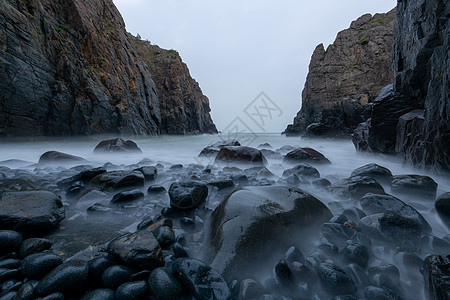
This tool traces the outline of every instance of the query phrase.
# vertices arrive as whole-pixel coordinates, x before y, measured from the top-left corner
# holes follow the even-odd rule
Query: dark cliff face
[[[362,144],[367,143],[367,150],[389,153],[400,153],[406,161],[417,165],[430,166],[437,169],[450,171],[450,94],[449,79],[450,75],[449,46],[450,31],[449,26],[450,7],[447,0],[404,0],[398,1],[393,56],[394,83],[392,91],[383,95],[374,103],[371,121],[360,127],[366,127],[367,141],[357,135],[354,141],[357,148]]]
[[[320,123],[324,126],[331,126],[335,128],[338,121],[341,131],[350,132],[367,117],[367,108],[358,107],[372,101],[386,84],[392,82],[393,74],[391,70],[391,53],[393,41],[393,24],[395,17],[395,8],[390,13],[373,15],[367,14],[352,22],[350,28],[339,32],[334,42],[325,50],[322,44],[317,46],[312,56],[306,81],[302,94],[302,108],[295,118],[293,124],[288,126],[285,132],[289,134],[304,133],[309,124]]]
[[[187,65],[183,62],[177,51],[173,50],[166,50],[144,41],[135,40],[135,46],[140,57],[147,63],[157,88],[157,92],[160,98],[161,124],[161,133],[170,134],[178,134],[217,133],[217,130],[211,118],[210,114],[209,99],[202,92],[198,84],[190,75]]]
[[[161,109],[163,96],[159,95],[147,62],[140,57],[134,45],[134,38],[127,33],[121,16],[111,0],[60,0],[56,1],[42,0],[7,0],[0,3],[0,135],[70,135],[104,133],[147,134],[158,134],[166,131],[163,125],[164,113]],[[184,129],[174,133],[194,132],[197,128],[190,129],[191,124],[180,121],[180,127]],[[191,103],[180,102],[180,109],[186,111]],[[208,128],[209,124],[200,128]]]

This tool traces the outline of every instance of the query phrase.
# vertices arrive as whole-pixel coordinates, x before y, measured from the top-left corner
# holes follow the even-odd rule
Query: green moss
[[[377,22],[382,25],[384,25],[384,19],[382,17],[378,17],[380,18],[377,18]]]
[[[357,43],[361,45],[365,45],[369,43],[370,39],[369,41],[369,38],[365,38],[360,40],[357,42]]]
[[[58,33],[59,32],[62,30],[68,31],[66,30],[68,30],[68,26],[61,24],[59,24],[59,25],[55,27],[55,29]]]

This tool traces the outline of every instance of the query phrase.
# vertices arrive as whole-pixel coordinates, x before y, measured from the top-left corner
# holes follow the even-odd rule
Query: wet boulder
[[[442,220],[449,226],[450,226],[450,191],[439,196],[437,200],[435,202],[435,208]]]
[[[391,190],[393,193],[397,193],[415,196],[421,196],[430,199],[435,199],[438,184],[429,176],[415,175],[397,175],[393,177],[391,186]]]
[[[129,190],[118,193],[114,195],[111,201],[111,203],[118,204],[126,202],[134,201],[139,199],[144,198],[144,193],[137,189],[133,189],[135,190]]]
[[[331,213],[325,205],[314,197],[300,190],[281,186],[268,186],[266,187],[247,187],[235,192],[221,202],[219,206],[213,212],[211,220],[211,227],[206,239],[204,255],[206,262],[209,263],[226,277],[239,279],[252,278],[256,274],[261,274],[260,268],[270,270],[270,266],[275,265],[287,249],[293,245],[297,246],[302,237],[307,237],[311,231],[317,230],[322,223],[331,218]]]
[[[197,300],[204,300],[211,299],[224,300],[231,299],[231,292],[225,280],[218,271],[200,261],[192,259],[182,258],[178,258],[172,264],[172,272]]]
[[[135,170],[138,171],[139,171],[144,175],[145,179],[150,181],[155,179],[157,177],[158,171],[156,167],[152,166],[144,166],[137,169]]]
[[[132,281],[134,282],[129,282],[125,283],[118,287],[115,293],[116,300],[142,299],[145,299],[148,289],[147,282],[145,281]]]
[[[56,151],[48,151],[41,155],[39,159],[39,163],[47,164],[60,163],[86,163],[86,160],[80,157],[60,152]]]
[[[42,233],[55,228],[59,226],[59,223],[65,218],[65,211],[61,199],[57,195],[52,192],[43,190],[32,190],[28,191],[13,191],[5,192],[0,195],[0,229],[14,229],[18,231],[32,233]]]
[[[321,284],[324,290],[333,295],[340,295],[351,294],[355,292],[356,288],[355,284],[350,276],[341,268],[335,264],[327,262],[318,264],[316,270]]]
[[[440,256],[433,255],[425,258],[423,273],[425,284],[425,293],[429,299],[450,299],[450,283],[449,279],[450,275],[450,255]]]
[[[219,141],[211,145],[206,147],[200,152],[199,156],[213,156],[218,154],[223,147],[228,146],[241,146],[241,144],[236,140],[221,140],[223,141]]]
[[[374,178],[367,176],[354,176],[349,178],[341,180],[341,181],[328,187],[329,191],[336,194],[341,197],[345,198],[358,199],[368,193],[381,194],[386,194],[383,188]]]
[[[126,266],[122,265],[113,265],[105,270],[102,275],[102,278],[101,278],[103,286],[104,286],[110,289],[114,290],[116,289],[123,284],[129,281],[134,272],[134,270]]]
[[[157,240],[149,229],[145,229],[140,231],[118,237],[110,242],[108,245],[107,250],[110,254],[121,259],[128,266],[144,269],[152,270],[163,265],[164,266],[162,250]]]
[[[173,182],[169,188],[169,192],[170,202],[171,207],[180,210],[190,210],[196,208],[206,201],[208,194],[208,189],[207,185],[202,182],[198,181],[185,181],[181,182]]]
[[[216,162],[231,163],[242,163],[261,164],[265,164],[266,160],[261,151],[255,148],[248,147],[244,146],[226,146],[221,148],[215,159]]]
[[[82,171],[79,173],[68,178],[66,178],[58,182],[57,181],[57,186],[61,188],[66,189],[68,188],[76,182],[82,182],[86,184],[92,179],[98,175],[99,175],[106,172],[106,168],[98,167],[100,168],[95,168]]]
[[[397,300],[401,300],[402,298],[394,292],[388,288],[380,286],[369,286],[364,289],[364,294],[367,300],[377,300],[382,299]]]
[[[63,263],[63,260],[58,256],[54,254],[50,253],[37,253],[28,256],[22,260],[21,266],[24,276],[30,279],[40,279],[42,278],[55,268]]]
[[[388,243],[402,251],[418,252],[420,250],[422,229],[420,224],[416,221],[412,219],[403,217],[402,216],[390,213],[380,213],[367,216],[361,219],[360,224],[361,231],[371,237]]]
[[[423,232],[427,234],[431,232],[431,227],[427,221],[424,218],[416,209],[397,198],[390,195],[382,195],[368,193],[360,199],[360,203],[363,210],[368,215],[372,214],[381,213],[391,213],[399,215],[406,218],[412,219],[418,222],[421,226]]]
[[[319,152],[314,149],[306,147],[302,148],[298,148],[286,154],[284,158],[284,162],[291,163],[320,163],[329,164],[330,162],[323,154]]]
[[[357,242],[353,241],[349,240],[351,241],[347,241],[347,245],[346,246],[341,252],[341,253],[343,260],[349,263],[355,263],[364,268],[366,267],[369,259],[369,251],[367,247]]]
[[[95,300],[99,299],[106,300],[114,300],[115,298],[115,294],[113,290],[106,288],[99,288],[101,289],[96,289],[88,292],[81,297],[81,300]]]
[[[53,293],[60,292],[62,293],[77,292],[84,286],[88,277],[88,268],[87,263],[79,260],[72,260],[60,265],[54,269],[49,273],[39,282],[34,291],[36,296],[45,296]]]
[[[351,177],[356,176],[369,176],[373,178],[381,183],[388,183],[390,184],[392,180],[392,176],[393,176],[390,170],[386,168],[374,163],[370,163],[370,164],[365,165],[356,169],[351,173]]]
[[[0,192],[13,191],[29,191],[40,190],[42,189],[39,185],[32,181],[28,180],[20,179],[17,178],[13,179],[4,179],[0,180]]]
[[[132,187],[144,187],[145,178],[143,174],[139,171],[125,171],[121,170],[119,171],[113,171],[100,174],[93,178],[90,182],[90,186],[97,189],[106,191],[115,190]]]
[[[125,140],[121,138],[117,138],[115,139],[103,140],[95,147],[94,152],[94,153],[101,152],[108,152],[112,153],[119,152],[137,152],[141,153],[142,151],[137,145],[136,143],[130,140]]]
[[[151,292],[157,299],[166,300],[176,300],[182,298],[184,293],[182,285],[172,273],[166,269],[162,268],[157,268],[151,272],[148,280],[148,284]]]
[[[320,177],[320,175],[319,171],[315,168],[305,163],[301,163],[289,169],[284,170],[282,175],[283,177],[287,177],[290,175],[294,174],[298,176],[299,177],[304,177],[312,179],[316,179]]]

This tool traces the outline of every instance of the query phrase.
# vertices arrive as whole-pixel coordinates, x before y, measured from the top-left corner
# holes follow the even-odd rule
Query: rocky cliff
[[[449,79],[450,75],[449,48],[450,31],[449,26],[450,6],[447,0],[398,0],[393,55],[394,83],[390,90],[386,89],[374,103],[371,120],[365,124],[361,124],[354,136],[354,142],[357,149],[364,149],[389,153],[401,153],[406,161],[418,165],[431,166],[437,169],[450,171],[450,92]],[[364,130],[366,134],[360,135]]]
[[[393,25],[395,17],[395,9],[385,14],[364,15],[352,22],[350,28],[339,32],[334,43],[328,46],[326,50],[322,44],[317,46],[312,56],[306,81],[302,94],[302,106],[293,123],[287,127],[285,134],[304,134],[309,125],[313,124],[309,129],[309,133],[320,135],[338,135],[351,133],[356,126],[368,118],[370,114],[370,105],[365,105],[373,101],[383,87],[392,81],[393,75],[391,68],[391,53],[393,41]]]
[[[179,71],[176,76],[184,78],[184,84],[177,86],[169,85],[163,93],[152,78],[160,78],[159,69],[172,69],[174,60],[160,60],[153,75],[150,61],[140,55],[135,38],[126,32],[123,19],[111,0],[68,0],[64,1],[36,0],[2,0],[0,7],[0,135],[70,135],[104,133],[142,134],[217,132],[209,114],[209,104],[197,85],[190,77],[186,67],[173,67]],[[171,110],[178,110],[176,127],[169,124],[174,114]]]

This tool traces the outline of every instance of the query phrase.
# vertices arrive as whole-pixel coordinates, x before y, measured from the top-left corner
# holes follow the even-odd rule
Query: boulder
[[[60,265],[54,269],[43,278],[37,285],[34,290],[36,296],[45,296],[53,293],[60,292],[62,293],[79,292],[86,282],[88,277],[88,267],[86,263],[82,261],[76,260],[72,260]]]
[[[121,259],[127,266],[151,270],[164,265],[162,249],[151,231],[146,229],[140,231],[118,237],[109,243],[107,249],[108,253]]]
[[[340,295],[351,294],[356,291],[356,287],[354,282],[352,278],[341,268],[335,264],[326,262],[324,263],[320,263],[316,268],[316,270],[322,286],[324,290],[333,295]]]
[[[332,193],[334,193],[341,197],[346,198],[359,199],[363,196],[368,193],[381,194],[386,194],[383,188],[374,178],[367,176],[354,176],[349,178],[341,180],[341,181],[328,187],[328,190]]]
[[[300,177],[304,177],[314,179],[316,179],[320,177],[320,175],[319,171],[315,168],[305,163],[301,163],[292,168],[284,170],[282,175],[283,177],[287,177],[292,174],[294,174]]]
[[[222,140],[224,141],[219,141],[211,145],[206,147],[200,152],[199,156],[212,156],[217,155],[220,151],[222,147],[229,146],[241,146],[241,144],[236,140]]]
[[[88,292],[81,297],[81,300],[95,300],[99,299],[106,300],[114,300],[115,298],[115,294],[113,290],[105,288],[100,288],[98,289],[92,290]]]
[[[233,163],[246,163],[259,164],[263,164],[267,161],[259,149],[243,146],[226,146],[221,148],[215,159],[216,162]]]
[[[176,300],[182,298],[183,294],[183,287],[176,277],[171,272],[166,269],[162,268],[157,268],[151,272],[148,280],[148,284],[151,292],[157,299],[164,300]]]
[[[104,140],[99,143],[94,149],[94,153],[103,152],[113,152],[111,153],[120,152],[138,152],[142,153],[142,150],[138,147],[136,143],[130,140],[125,140],[121,138],[116,138],[114,139]]]
[[[402,298],[394,292],[388,288],[387,287],[377,286],[367,286],[364,290],[364,294],[367,300],[390,299],[388,300],[401,300]]]
[[[102,282],[103,286],[113,290],[115,290],[120,286],[125,283],[129,281],[135,270],[126,266],[122,265],[114,265],[110,267],[109,267],[105,270],[104,271],[102,275]]]
[[[38,253],[27,256],[23,259],[21,265],[22,271],[25,277],[31,279],[40,279],[42,278],[55,268],[63,263],[63,260],[58,256],[54,254],[50,253]]]
[[[85,170],[75,175],[57,182],[58,187],[63,188],[65,189],[69,187],[74,183],[78,181],[82,182],[87,184],[90,180],[99,175],[106,172],[106,168],[98,167],[100,168],[96,168]]]
[[[369,176],[373,178],[381,183],[388,183],[390,184],[392,180],[392,174],[390,170],[374,163],[370,163],[370,164],[365,165],[356,169],[352,171],[351,176],[351,177],[356,176]]]
[[[324,163],[326,164],[331,162],[321,153],[311,148],[306,147],[304,148],[298,148],[286,154],[284,158],[284,162],[293,163],[304,163],[302,162],[311,163]]]
[[[56,163],[86,163],[86,160],[80,157],[60,152],[56,151],[48,151],[41,155],[39,159],[39,163],[49,164]]]
[[[281,186],[269,186],[265,187],[246,187],[241,190],[236,191],[224,200],[220,204],[214,211],[211,218],[211,227],[206,239],[204,255],[205,261],[224,275],[228,279],[234,278],[239,279],[251,278],[261,273],[259,269],[270,270],[279,260],[287,248],[301,243],[302,247],[308,247],[307,243],[303,243],[302,237],[306,237],[310,232],[314,232],[322,223],[331,218],[331,213],[325,205],[314,197],[300,190]]]
[[[366,151],[370,150],[368,142],[369,136],[369,130],[371,121],[370,117],[368,120],[359,124],[354,131],[352,137],[352,141],[357,151]]]
[[[42,233],[58,227],[59,223],[64,219],[65,211],[60,198],[55,194],[49,191],[39,190],[33,190],[29,191],[15,191],[5,192],[0,195],[0,229],[13,229],[30,233]]]
[[[434,200],[435,198],[438,184],[429,176],[415,175],[397,175],[393,176],[391,188],[391,192],[416,196],[420,196]]]
[[[390,195],[381,195],[368,193],[360,199],[360,203],[363,210],[368,215],[372,214],[381,213],[391,213],[399,215],[403,217],[408,218],[414,220],[420,224],[422,230],[425,234],[429,234],[431,231],[431,226],[417,210],[413,207],[409,205],[397,198]]]
[[[435,208],[442,220],[449,226],[450,226],[450,191],[439,196],[435,202]]]
[[[133,189],[135,190],[129,190],[118,193],[114,195],[111,201],[111,203],[118,204],[133,201],[143,198],[144,198],[144,193],[137,189]]]
[[[150,181],[155,179],[157,176],[158,171],[156,167],[152,166],[144,166],[137,169],[135,170],[138,171],[139,171],[144,175],[145,179]]]
[[[42,189],[39,185],[31,181],[22,179],[4,179],[0,180],[0,192],[11,191],[31,191],[38,190]]]
[[[422,233],[421,224],[414,220],[390,213],[381,213],[370,215],[361,219],[360,224],[360,228],[363,233],[375,239],[378,239],[387,243],[397,248],[401,251],[418,252],[421,247],[421,237]]]
[[[225,300],[231,300],[231,292],[226,282],[220,273],[214,269],[200,261],[186,258],[178,258],[172,264],[172,269],[173,273],[191,293],[197,300],[206,300],[210,299]]]
[[[190,210],[195,208],[199,206],[204,203],[208,195],[208,189],[207,185],[202,182],[196,181],[186,181],[182,182],[176,182],[172,183],[169,189],[170,204],[172,208],[183,210]]]
[[[145,177],[141,172],[137,171],[126,171],[121,170],[117,171],[113,171],[100,174],[93,178],[90,182],[90,187],[108,191],[112,190],[116,190],[124,188],[135,187],[144,187]]]
[[[21,245],[23,239],[22,235],[18,232],[10,230],[0,230],[0,243],[2,246],[0,249],[0,255],[4,255],[9,253],[11,252],[15,252],[20,249],[19,248]]]
[[[147,296],[148,288],[146,281],[131,281],[133,282],[128,282],[123,284],[118,287],[115,293],[115,299],[118,300],[140,299],[144,299]]]
[[[440,256],[433,255],[425,258],[423,270],[423,275],[425,283],[425,293],[430,300],[446,299],[450,299],[450,284],[449,280],[450,272],[450,255]]]

